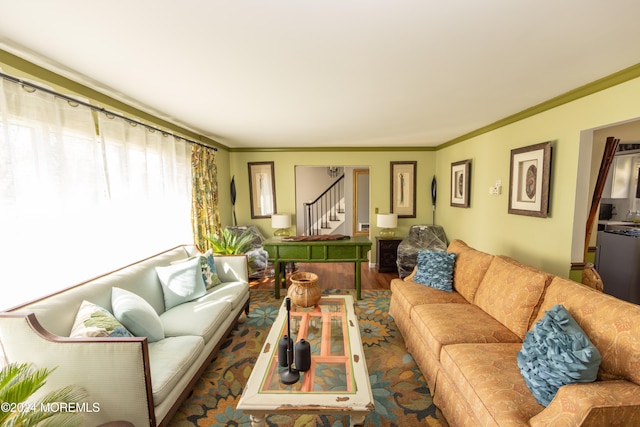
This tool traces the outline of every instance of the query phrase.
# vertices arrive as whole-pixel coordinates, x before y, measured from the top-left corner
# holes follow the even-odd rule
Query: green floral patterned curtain
[[[202,253],[210,247],[207,237],[216,234],[221,228],[219,208],[217,178],[216,151],[206,147],[194,144],[192,148],[192,180],[193,184],[192,191],[192,224],[195,244]]]

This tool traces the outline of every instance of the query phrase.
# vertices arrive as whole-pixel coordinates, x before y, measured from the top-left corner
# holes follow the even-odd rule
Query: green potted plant
[[[248,258],[248,266],[250,277],[252,277],[264,270],[264,266],[260,268],[258,260],[264,257],[265,261],[267,256],[261,247],[257,248],[254,246],[256,237],[253,233],[248,230],[240,233],[232,229],[225,228],[217,234],[207,238],[211,246],[213,253],[219,255],[224,255],[247,254]],[[262,251],[265,255],[258,255],[255,253]]]
[[[223,229],[217,234],[207,238],[211,245],[212,250],[214,254],[222,255],[243,254],[251,250],[251,246],[253,237],[250,233],[237,234],[229,229]]]
[[[73,410],[74,405],[82,403],[87,396],[86,392],[83,388],[76,386],[68,386],[61,389],[52,391],[38,399],[28,399],[46,383],[46,379],[55,369],[42,368],[36,370],[31,364],[25,363],[21,364],[11,363],[4,366],[0,372],[0,425],[10,427],[51,426],[80,426],[83,422],[82,412]]]

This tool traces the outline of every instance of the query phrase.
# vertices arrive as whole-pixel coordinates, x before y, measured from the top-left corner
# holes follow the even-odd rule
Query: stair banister
[[[342,175],[330,186],[314,200],[312,202],[304,203],[305,208],[304,227],[306,235],[319,235],[322,228],[329,228],[329,220],[337,220],[337,214],[341,208],[340,204],[342,199],[342,187],[344,184],[344,175]]]

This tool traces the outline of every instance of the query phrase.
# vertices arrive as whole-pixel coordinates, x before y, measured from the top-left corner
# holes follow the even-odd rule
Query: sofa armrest
[[[151,386],[148,347],[146,338],[69,338],[52,335],[40,325],[34,313],[14,312],[12,313],[0,313],[0,341],[8,363],[31,363],[37,368],[55,368],[41,389],[43,393],[70,385],[76,385],[84,388],[88,393],[87,401],[89,410],[83,413],[85,425],[96,425],[116,420],[127,420],[137,426],[147,426],[155,424]]]
[[[630,426],[640,420],[640,386],[632,382],[621,380],[614,381],[598,381],[590,383],[571,384],[561,387],[555,397],[545,409],[530,420],[530,425],[534,427],[561,426],[596,426],[613,425]]]
[[[215,255],[214,260],[216,267],[217,274],[222,282],[232,282],[237,281],[249,283],[248,257],[242,253],[241,255]]]

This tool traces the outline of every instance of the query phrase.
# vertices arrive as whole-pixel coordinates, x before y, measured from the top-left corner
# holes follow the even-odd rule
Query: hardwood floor
[[[314,273],[318,275],[318,284],[321,289],[354,289],[354,263],[297,263],[297,271],[302,271]],[[361,285],[362,289],[389,289],[391,280],[399,277],[397,273],[378,273],[377,269],[368,267],[370,266],[363,264],[361,266]],[[266,277],[261,279],[250,279],[250,287],[253,289],[273,289],[274,283],[273,277]]]

